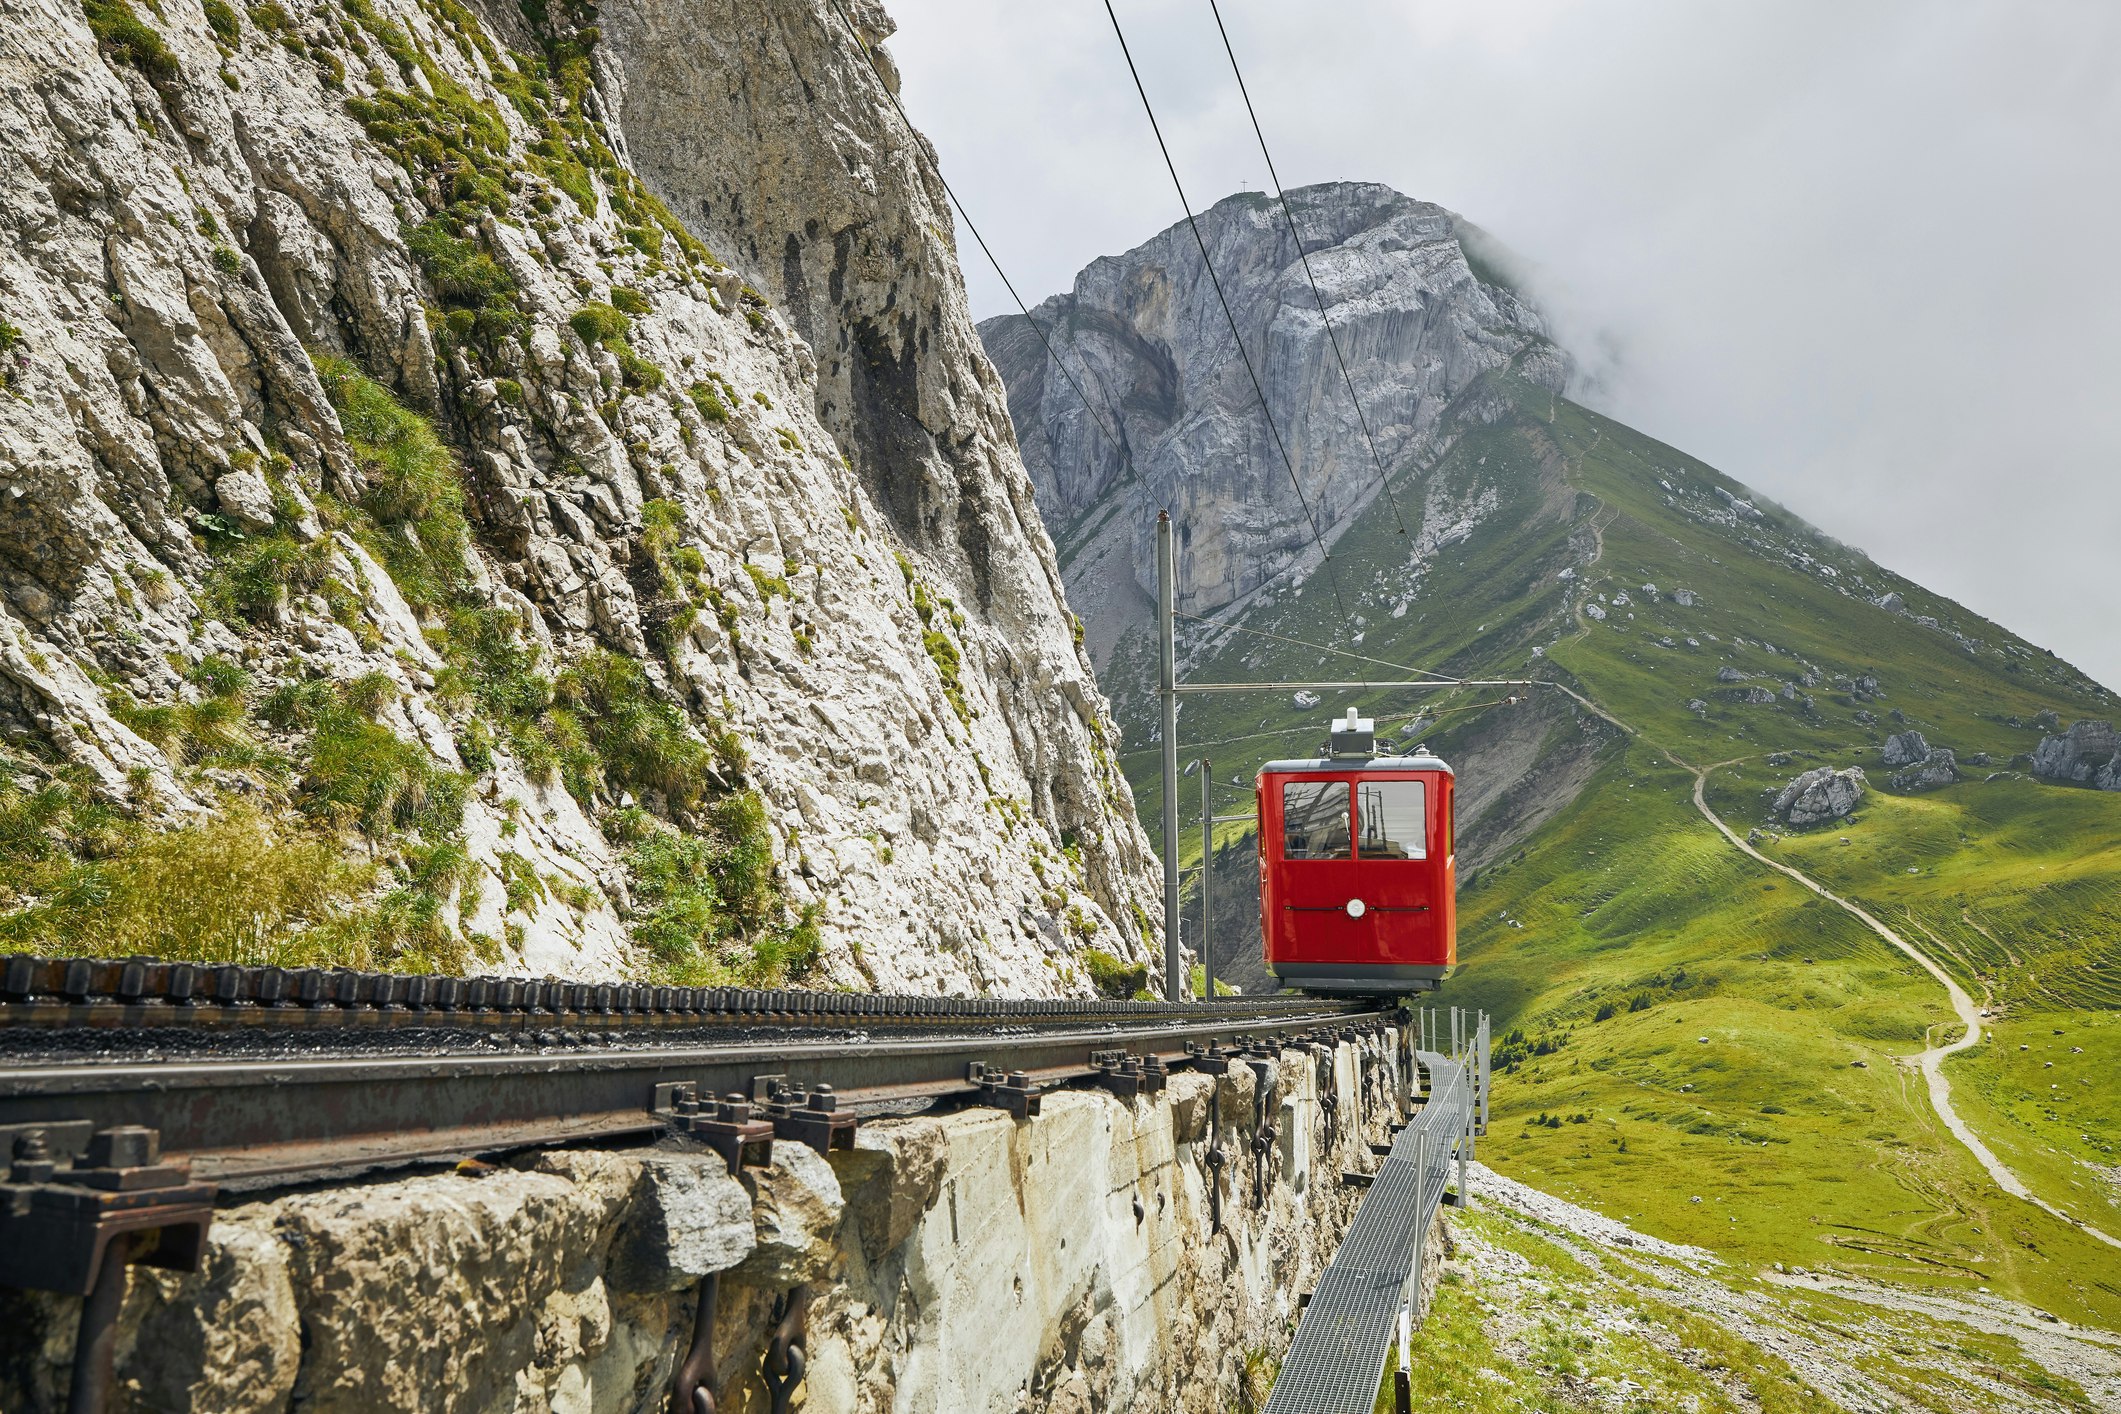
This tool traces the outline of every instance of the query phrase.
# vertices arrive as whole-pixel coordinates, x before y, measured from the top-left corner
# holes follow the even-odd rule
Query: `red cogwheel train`
[[[1453,769],[1421,746],[1410,755],[1377,755],[1374,722],[1351,711],[1333,724],[1327,750],[1316,759],[1271,761],[1261,768],[1256,781],[1260,844],[1262,937],[1266,965],[1283,986],[1315,992],[1371,994],[1431,990],[1456,967]]]

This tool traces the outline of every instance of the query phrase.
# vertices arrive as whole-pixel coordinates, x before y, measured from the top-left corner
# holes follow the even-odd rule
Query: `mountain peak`
[[[1199,225],[1231,314],[1227,320],[1190,231],[1176,224],[1124,254],[1098,259],[1035,311],[1044,340],[1018,315],[986,320],[979,333],[1010,391],[1010,408],[1040,506],[1065,561],[1098,565],[1095,574],[1069,576],[1096,649],[1110,648],[1106,610],[1150,588],[1154,563],[1145,528],[1163,508],[1179,523],[1184,607],[1199,613],[1235,603],[1289,572],[1304,573],[1328,543],[1395,483],[1393,514],[1403,520],[1418,477],[1448,442],[1449,412],[1484,375],[1507,369],[1556,395],[1566,389],[1570,366],[1537,310],[1496,272],[1492,241],[1452,212],[1371,181],[1322,183],[1289,191],[1289,214],[1265,193],[1237,192],[1200,214]],[[1273,418],[1263,417],[1253,380],[1266,390]],[[1344,381],[1342,363],[1360,398],[1360,415]]]

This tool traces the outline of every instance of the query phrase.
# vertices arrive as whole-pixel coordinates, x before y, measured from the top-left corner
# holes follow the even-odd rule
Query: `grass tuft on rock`
[[[165,80],[175,78],[180,72],[178,62],[158,31],[139,17],[126,0],[84,0],[83,13],[99,46],[109,57],[137,69],[152,79]]]
[[[1137,996],[1148,987],[1148,966],[1140,963],[1126,963],[1104,949],[1088,948],[1081,954],[1084,967],[1092,983],[1102,996],[1119,1001]]]
[[[653,961],[658,976],[678,985],[777,985],[814,967],[821,946],[815,904],[788,918],[775,866],[773,833],[764,803],[755,790],[744,790],[717,800],[685,833],[673,832],[638,810],[616,811],[606,825],[612,834],[635,841],[627,857],[637,899],[632,934]]]
[[[674,703],[657,696],[637,662],[609,651],[593,650],[575,661],[555,679],[555,699],[574,716],[593,748],[602,786],[659,793],[677,811],[697,810],[729,762],[691,733],[685,713]]]

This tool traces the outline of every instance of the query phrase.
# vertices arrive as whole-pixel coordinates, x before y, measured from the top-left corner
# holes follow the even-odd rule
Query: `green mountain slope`
[[[1940,1122],[1917,1074],[1895,1062],[1959,1032],[1940,985],[1853,916],[1737,850],[1694,807],[1697,768],[1707,804],[1742,836],[1883,920],[1996,1012],[1989,1041],[1944,1063],[1961,1114],[2040,1199],[2107,1232],[2121,1231],[2114,1152],[2121,1112],[2108,1077],[2121,1071],[2121,796],[2037,782],[2008,766],[2041,739],[2035,717],[2113,716],[2112,696],[2052,655],[1891,573],[1684,454],[1504,373],[1484,379],[1453,408],[1458,440],[1401,501],[1422,517],[1407,539],[1376,506],[1333,547],[1345,615],[1322,574],[1228,624],[1188,626],[1188,675],[1200,679],[1402,676],[1369,659],[1468,677],[1535,677],[1519,706],[1492,706],[1506,689],[1438,692],[1416,733],[1452,759],[1462,778],[1462,968],[1443,999],[1489,1009],[1505,1037],[1490,1157],[1500,1166],[1664,1236],[1755,1259],[1998,1291],[2075,1318],[2121,1327],[2121,1252],[2000,1188]],[[1191,699],[1181,718],[1182,752],[1212,754],[1221,781],[1316,744],[1327,716],[1355,704],[1390,722],[1425,700],[1373,690],[1302,706],[1285,697]],[[1144,626],[1124,637],[1104,676],[1126,729],[1125,764],[1151,827],[1158,818],[1151,637]],[[1784,782],[1815,765],[1864,766],[1871,789],[1852,818],[1807,834],[1772,825],[1768,803]],[[1891,789],[1879,752],[1888,735],[1911,729],[1958,753],[1966,780],[1919,794]],[[1234,824],[1218,843],[1225,950],[1257,948],[1247,840]]]

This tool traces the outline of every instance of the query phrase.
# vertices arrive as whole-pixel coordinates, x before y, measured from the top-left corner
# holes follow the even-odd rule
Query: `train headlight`
[[[1345,907],[1349,917],[1356,919],[1363,917],[1367,910],[1365,902],[1359,898],[1355,898],[1348,901]]]

